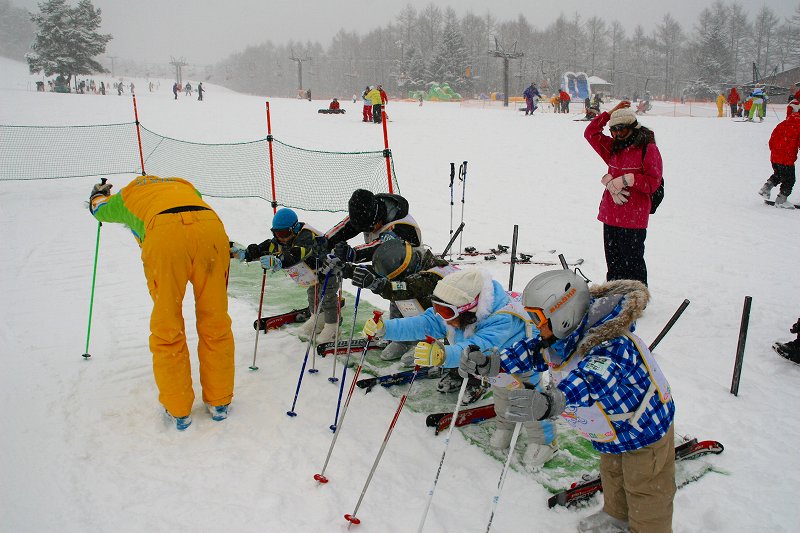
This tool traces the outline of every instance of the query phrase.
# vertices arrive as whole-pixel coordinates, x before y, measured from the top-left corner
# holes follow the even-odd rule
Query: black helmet
[[[420,265],[420,258],[418,253],[414,251],[410,244],[400,239],[393,239],[386,241],[376,248],[372,260],[372,264],[377,274],[390,280],[397,279],[401,279],[406,275],[416,273]]]
[[[353,226],[359,231],[365,232],[371,230],[373,225],[383,217],[381,212],[382,203],[378,201],[373,193],[364,189],[356,189],[349,200],[348,209],[350,220]]]

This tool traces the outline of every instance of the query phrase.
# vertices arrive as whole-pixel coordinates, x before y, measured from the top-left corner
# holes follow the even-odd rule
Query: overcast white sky
[[[309,0],[301,1],[279,0],[189,0],[176,1],[154,0],[93,0],[94,5],[102,10],[103,26],[101,30],[114,36],[107,49],[108,54],[124,58],[157,63],[169,61],[170,56],[183,57],[191,64],[211,64],[246,47],[270,40],[277,44],[290,41],[317,41],[326,47],[340,28],[365,35],[369,30],[388,24],[408,3],[420,10],[429,4],[431,0]],[[608,21],[618,20],[631,29],[640,23],[649,33],[668,11],[689,31],[702,9],[712,4],[712,0],[600,0],[550,0],[546,2],[534,0],[440,0],[433,3],[443,8],[451,5],[460,16],[469,11],[481,16],[489,9],[498,20],[512,20],[522,12],[531,24],[541,29],[553,22],[561,12],[571,16],[577,10],[584,19],[596,15]],[[791,17],[800,2],[789,0],[738,0],[752,18],[761,5],[767,5],[780,17]],[[38,12],[37,0],[11,0],[13,5]]]

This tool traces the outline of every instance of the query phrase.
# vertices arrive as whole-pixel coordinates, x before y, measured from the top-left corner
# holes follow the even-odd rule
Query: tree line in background
[[[705,95],[700,93],[728,88],[733,85],[752,82],[755,64],[761,77],[800,65],[800,4],[791,18],[782,20],[766,5],[750,16],[739,3],[718,1],[702,11],[693,28],[686,29],[667,13],[648,35],[640,24],[630,29],[617,21],[608,22],[598,17],[583,18],[578,12],[570,16],[563,15],[544,29],[535,28],[522,13],[514,21],[499,21],[490,13],[479,17],[469,12],[460,19],[452,8],[441,8],[432,3],[420,10],[406,5],[391,23],[363,35],[340,30],[327,48],[316,42],[291,42],[279,45],[267,42],[232,55],[212,68],[208,79],[241,92],[286,96],[295,94],[299,87],[298,70],[302,68],[302,88],[311,88],[315,95],[345,97],[353,93],[360,94],[365,85],[380,83],[391,93],[403,97],[411,90],[425,90],[430,83],[446,83],[464,97],[503,90],[503,59],[490,56],[489,51],[522,52],[524,57],[509,60],[511,94],[520,94],[533,80],[550,92],[558,91],[564,71],[585,72],[613,83],[615,96],[641,94],[647,91],[670,98]]]
[[[232,55],[215,65],[187,65],[187,77],[202,78],[244,93],[284,96],[296,95],[299,89],[312,89],[314,96],[342,98],[361,93],[366,85],[380,84],[394,96],[405,96],[411,91],[424,91],[433,83],[445,83],[466,97],[503,90],[503,61],[489,52],[514,52],[523,56],[509,60],[510,93],[519,94],[533,81],[550,93],[558,91],[564,72],[585,72],[613,83],[615,96],[651,93],[668,97],[697,96],[753,81],[756,70],[759,78],[800,65],[800,4],[791,18],[782,20],[766,5],[750,16],[739,3],[718,1],[702,11],[692,29],[685,29],[668,13],[648,35],[640,24],[632,28],[594,16],[585,19],[578,13],[560,17],[542,30],[531,25],[522,13],[514,21],[499,21],[489,12],[481,17],[470,13],[459,18],[451,7],[441,8],[431,3],[419,11],[409,4],[389,24],[364,34],[340,30],[327,47],[317,42],[263,43]],[[0,55],[27,59],[31,71],[67,77],[105,71],[95,58],[104,52],[111,35],[99,34],[100,12],[89,0],[81,0],[74,9],[63,0],[48,0],[39,4],[39,14],[12,7],[9,0],[0,0]],[[130,76],[171,77],[170,65],[148,65],[120,57],[118,72]]]

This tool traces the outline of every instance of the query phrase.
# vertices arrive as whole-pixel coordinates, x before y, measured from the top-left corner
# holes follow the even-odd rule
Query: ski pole
[[[258,370],[258,368],[256,365],[256,359],[258,342],[259,338],[262,314],[262,309],[265,291],[265,285],[267,270],[263,268],[262,282],[259,306],[258,311],[258,318],[256,332],[255,342],[254,349],[252,365],[248,368],[253,371]],[[265,334],[266,332],[266,325],[265,327]]]
[[[316,334],[312,333],[312,335],[308,342],[307,350],[306,350],[301,369],[294,398],[291,409],[286,414],[291,417],[298,416],[294,409],[295,409],[296,404],[299,393],[309,354],[313,345]],[[331,274],[330,270],[326,275],[320,295],[320,301],[323,299]],[[320,313],[315,313],[314,325],[313,332],[316,332],[316,326]],[[319,302],[317,307],[320,307]]]
[[[329,482],[328,478],[324,475],[337,440],[340,433],[353,392],[369,348],[369,346],[374,337],[368,336],[358,365],[355,371],[340,419],[338,413],[338,405],[337,408],[337,419],[331,428],[334,433],[332,439],[331,444],[322,469],[320,473],[314,475],[314,479],[322,484]],[[341,400],[341,395],[345,381],[346,363],[344,368],[340,388],[340,395],[339,399]],[[378,311],[373,311],[374,320],[377,322],[382,313]],[[348,344],[348,360],[349,354],[351,340]],[[359,297],[357,293],[356,300],[357,302]]]
[[[324,297],[324,291],[322,294],[318,294],[318,283],[315,287],[315,302],[316,306],[315,311],[316,311],[315,316],[314,327],[312,330],[309,341],[312,345],[316,342],[317,328],[317,324],[319,316],[321,313],[322,301]],[[312,354],[312,362],[310,370],[309,368],[309,373],[314,374],[318,372],[316,368],[316,349]],[[327,281],[327,275],[326,277],[326,283]]]
[[[510,444],[508,455],[499,480],[497,490],[493,498],[491,512],[485,533],[489,533],[497,507],[499,500],[505,481],[512,457],[514,453],[517,440],[522,426],[522,422],[517,422],[515,426]]]
[[[459,179],[462,183],[462,197],[461,201],[462,205],[461,214],[461,222],[463,223],[464,219],[465,197],[465,189],[467,174],[467,161],[463,161],[463,162],[460,166],[459,175]],[[459,239],[459,255],[462,250],[463,236],[463,232]]]
[[[449,184],[450,192],[450,234],[452,239],[453,231],[453,222],[454,200],[454,191],[455,169],[455,163],[451,161],[450,166],[450,180]]]
[[[90,303],[88,319],[87,334],[85,349],[85,353],[81,355],[86,359],[90,358],[91,354],[88,353],[90,338],[91,327],[93,311],[93,304],[95,289],[97,267],[99,250],[100,230],[102,223],[98,220],[96,239],[95,251],[93,265],[93,271],[90,298]],[[101,178],[101,184],[105,184],[107,182],[107,178]]]
[[[445,439],[444,447],[440,461],[431,487],[428,493],[427,501],[418,528],[418,533],[422,532],[438,481],[449,445],[461,404],[466,391],[469,379],[464,377],[461,385],[459,393],[449,426],[448,432]]]
[[[339,379],[335,376],[336,372],[337,354],[340,330],[341,310],[342,284],[342,279],[341,275],[336,275],[339,283],[339,288],[337,296],[337,328],[334,340],[334,352],[332,374],[328,381],[335,384]]]
[[[515,224],[513,229],[512,246],[511,255],[510,274],[508,288],[509,292],[513,290],[513,283],[514,279],[515,267],[517,260],[517,252],[518,230],[518,226],[519,225]]]
[[[353,318],[353,323],[348,341],[347,352],[343,368],[334,422],[329,428],[335,433],[340,422],[339,419],[339,413],[347,369],[349,362],[353,339],[355,330],[358,311],[358,306],[360,299],[361,287],[359,287],[356,296],[356,300]],[[362,356],[358,364],[347,398],[345,406],[345,411],[352,395],[356,381],[364,363],[371,342],[373,337],[368,336]],[[373,320],[377,323],[383,312],[377,311],[373,311]],[[339,350],[337,346],[334,353]],[[343,413],[342,419],[345,417]]]
[[[350,514],[345,514],[344,517],[350,524],[360,524],[360,520],[356,515],[361,504],[376,469],[393,430],[405,403],[407,398],[411,391],[415,380],[420,369],[420,365],[416,365],[406,393],[402,396],[396,411],[391,422],[385,437],[374,462],[356,505],[354,511]]]

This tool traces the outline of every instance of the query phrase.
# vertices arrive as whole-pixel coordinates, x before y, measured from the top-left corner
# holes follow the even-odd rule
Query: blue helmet
[[[301,224],[299,223],[297,215],[292,209],[286,208],[282,208],[276,212],[273,218],[271,228],[273,231],[278,230],[290,230],[295,234],[299,232]]]

